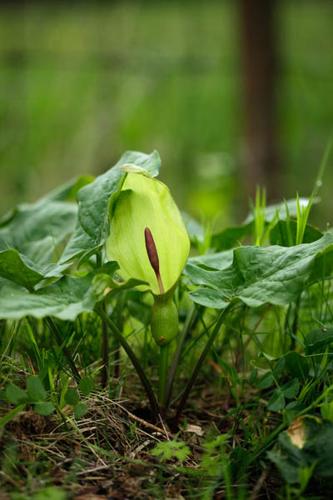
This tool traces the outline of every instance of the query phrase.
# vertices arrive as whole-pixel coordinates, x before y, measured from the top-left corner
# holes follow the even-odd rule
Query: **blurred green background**
[[[221,225],[243,215],[247,202],[241,188],[240,167],[243,121],[238,1],[193,1],[122,2],[6,3],[0,5],[0,116],[1,124],[0,147],[0,215],[19,201],[32,201],[48,190],[80,173],[99,174],[115,162],[125,149],[148,151],[159,149],[163,165],[161,176],[171,187],[180,206],[203,220],[219,217]],[[278,1],[277,15],[278,33],[279,79],[277,95],[278,131],[283,183],[281,197],[293,197],[297,189],[304,196],[310,193],[325,148],[332,132],[333,104],[333,42],[332,38],[333,2],[321,0]],[[322,193],[321,216],[332,222],[333,199],[330,186],[333,178],[329,161]]]

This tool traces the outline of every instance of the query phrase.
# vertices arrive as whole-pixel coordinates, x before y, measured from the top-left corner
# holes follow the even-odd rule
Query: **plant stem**
[[[102,350],[102,374],[101,372],[102,377],[101,384],[104,389],[108,387],[109,381],[109,347],[108,328],[104,318],[100,318],[102,319],[102,346],[101,344]],[[101,308],[106,311],[105,303],[101,303]]]
[[[190,329],[195,321],[198,314],[199,310],[192,306],[188,313],[183,329],[179,337],[176,351],[174,355],[172,364],[170,369],[167,383],[165,405],[166,409],[168,409],[171,400],[174,381],[180,358],[183,348],[184,343]]]
[[[122,331],[124,320],[122,312],[125,306],[126,299],[126,295],[123,291],[118,295],[117,304],[113,314],[114,321],[118,328],[118,330]],[[114,363],[113,376],[117,385],[117,381],[120,377],[120,344],[118,338],[114,336],[112,348],[114,355]]]
[[[169,359],[170,343],[160,346],[159,370],[159,402],[162,413],[165,413],[166,407],[166,391],[168,379],[168,371]]]
[[[104,318],[100,318],[102,319],[102,328],[101,351],[102,361],[101,384],[103,388],[108,387],[109,383],[109,348],[108,329],[106,324]],[[96,253],[96,269],[100,268],[103,264],[103,258],[101,248]],[[106,306],[105,301],[101,304],[101,308],[106,312]]]
[[[134,352],[118,328],[114,323],[109,317],[104,310],[100,308],[99,313],[102,319],[104,319],[108,326],[123,348],[131,361],[139,377],[143,387],[149,400],[153,416],[157,420],[160,413],[159,407],[153,390],[151,385],[146,376],[143,370],[139,361]]]
[[[211,348],[218,334],[228,312],[230,311],[232,304],[229,304],[225,309],[221,311],[217,319],[214,329],[209,338],[204,349],[201,354],[196,364],[192,374],[190,378],[184,391],[178,406],[175,418],[176,422],[178,421],[191,391],[196,380],[203,363]]]
[[[58,344],[63,350],[65,357],[66,357],[70,367],[75,380],[78,384],[80,382],[81,378],[77,368],[70,352],[64,344],[63,340],[57,326],[51,317],[46,317],[45,320],[50,330],[51,330],[55,337]]]
[[[118,339],[116,338],[115,337],[114,348],[114,367],[113,376],[117,384],[117,381],[120,377],[120,344]]]
[[[301,294],[300,294],[297,299],[295,304],[294,315],[293,321],[291,329],[291,343],[290,348],[291,350],[295,350],[296,346],[297,335],[299,319],[299,312],[301,300]]]

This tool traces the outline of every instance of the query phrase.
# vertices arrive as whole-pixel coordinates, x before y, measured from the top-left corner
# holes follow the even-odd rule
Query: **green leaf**
[[[319,423],[313,420],[308,419],[302,424],[306,426],[306,434],[304,443],[301,448],[293,444],[287,431],[283,432],[279,435],[278,443],[272,451],[268,452],[268,456],[277,466],[288,483],[300,483],[303,475],[303,471],[308,471],[310,475],[314,472],[316,476],[331,478],[333,477],[333,424],[330,422]]]
[[[220,252],[214,253],[210,253],[203,255],[189,258],[188,264],[192,264],[200,266],[218,270],[222,270],[228,268],[232,264],[233,260],[233,250],[228,250]]]
[[[45,198],[33,204],[29,204],[19,205],[16,209],[13,216],[0,230],[0,248],[15,248],[23,254],[34,260],[34,253],[29,246],[33,243],[38,244],[46,240],[52,249],[58,244],[63,241],[65,237],[73,231],[75,226],[77,215],[77,204],[70,202],[55,201]],[[44,258],[44,262],[48,260],[50,253],[50,249],[47,254],[47,258]]]
[[[75,388],[70,388],[66,391],[65,398],[65,402],[70,405],[75,406],[80,400],[80,398],[78,392]]]
[[[314,353],[324,353],[328,347],[333,343],[333,327],[325,330],[319,329],[313,330],[306,335],[304,341],[305,352],[308,356]]]
[[[276,447],[275,449],[267,453],[268,458],[274,463],[279,470],[281,474],[286,481],[291,484],[295,484],[299,482],[299,470],[303,467],[302,456],[302,452],[295,447],[295,451],[289,453],[284,449],[279,448],[281,447]],[[286,440],[289,439],[286,434]]]
[[[0,293],[1,297],[0,306],[0,318],[11,319],[19,319],[29,315],[38,318],[43,318],[49,316],[53,316],[60,319],[73,321],[80,313],[93,311],[96,300],[90,289],[92,277],[90,275],[80,278],[66,276],[57,282],[42,289],[32,293],[17,285],[6,280],[0,281]]]
[[[3,221],[0,230],[0,276],[11,280],[16,283],[31,289],[44,278],[55,278],[60,277],[63,271],[68,265],[60,265],[57,261],[61,245],[73,232],[76,224],[78,211],[76,203],[61,201],[61,198],[66,198],[65,193],[60,190],[57,194],[50,194],[33,204],[19,205],[14,212]],[[77,185],[82,185],[82,182]]]
[[[152,455],[159,458],[162,462],[167,461],[171,459],[176,459],[182,462],[187,459],[191,452],[190,448],[182,441],[168,440],[169,441],[164,441],[157,444],[151,451]]]
[[[283,358],[285,362],[285,366],[289,374],[296,378],[303,380],[307,377],[309,370],[309,364],[307,359],[303,356],[296,352],[292,351],[285,354]]]
[[[240,300],[250,307],[257,307],[265,304],[286,305],[296,300],[305,287],[330,275],[333,264],[333,234],[328,232],[320,239],[312,243],[288,247],[273,246],[267,247],[241,247],[233,250],[233,262],[228,266],[221,270],[206,269],[190,261],[185,270],[191,284],[200,285],[198,289],[191,293],[192,300],[207,307],[223,309],[233,300]]]
[[[76,257],[80,257],[83,261],[85,257],[88,257],[94,253],[96,253],[99,247],[94,238],[90,237],[84,230],[81,225],[78,220],[76,226],[74,233],[68,242],[60,259],[60,263],[63,264],[67,263]]]
[[[285,397],[283,391],[280,389],[276,389],[268,403],[268,407],[267,405],[268,410],[275,412],[277,412],[281,410],[285,407],[286,402],[285,401]]]
[[[281,389],[286,399],[292,399],[296,397],[298,393],[300,388],[300,384],[298,380],[296,379],[293,380],[283,386],[282,387]]]
[[[88,252],[96,249],[103,245],[109,233],[109,216],[110,206],[113,200],[119,192],[126,172],[123,167],[130,164],[145,170],[152,176],[157,176],[160,165],[160,159],[159,154],[155,151],[149,155],[142,153],[129,151],[124,154],[113,168],[95,179],[95,181],[84,187],[78,193],[79,210],[78,217],[78,222],[74,234],[65,249],[61,259],[61,263],[67,262],[75,257],[83,255]]]
[[[5,392],[5,396],[8,402],[16,405],[23,402],[27,400],[27,392],[16,385],[16,384],[11,383],[6,386]]]
[[[43,275],[34,269],[33,263],[14,249],[11,249],[0,252],[0,276],[12,281],[29,289],[31,289],[43,279]]]
[[[80,402],[76,404],[74,408],[74,415],[76,419],[79,419],[86,415],[89,409],[88,408],[87,404],[83,402]]]
[[[34,405],[34,409],[37,414],[44,416],[48,416],[54,412],[56,410],[55,409],[54,405],[50,402],[39,402],[35,404]]]
[[[320,425],[315,425],[311,426],[311,432],[309,432],[309,440],[305,443],[304,451],[311,456],[317,461],[316,469],[316,473],[322,477],[333,477],[333,424],[329,422],[326,422]]]
[[[35,402],[44,401],[47,397],[47,393],[39,377],[40,376],[29,376],[27,379],[27,390],[30,402]]]
[[[79,388],[83,395],[87,396],[93,391],[95,386],[94,382],[92,378],[87,376],[82,378],[79,383]]]
[[[270,387],[274,384],[274,376],[272,372],[270,371],[265,374],[257,381],[256,382],[256,387],[258,387],[260,389],[266,389]]]

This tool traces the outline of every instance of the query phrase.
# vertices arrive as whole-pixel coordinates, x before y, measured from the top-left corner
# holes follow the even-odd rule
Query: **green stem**
[[[115,337],[114,347],[113,345],[114,353],[114,365],[113,376],[117,384],[118,379],[120,378],[120,344],[118,339],[116,338]]]
[[[102,363],[101,380],[101,384],[104,389],[109,386],[109,343],[107,327],[105,321],[102,317],[102,328],[101,349]],[[96,269],[100,268],[103,264],[103,258],[101,249],[98,249],[96,253]],[[101,305],[102,309],[106,310],[105,301]]]
[[[170,343],[160,346],[159,372],[159,403],[163,413],[165,413],[166,407],[166,393],[168,378],[169,353],[170,350]]]
[[[217,319],[214,329],[209,338],[204,349],[201,354],[196,364],[192,374],[183,393],[177,409],[175,420],[178,421],[189,396],[190,393],[197,378],[204,361],[210,350],[218,334],[227,314],[230,310],[232,304],[230,304],[222,311],[221,311]]]
[[[299,319],[299,312],[301,301],[301,294],[300,294],[297,299],[295,304],[294,315],[293,321],[291,329],[291,343],[290,348],[291,350],[295,350],[296,346],[297,335]]]
[[[104,319],[108,326],[123,348],[133,365],[138,375],[149,400],[153,416],[157,420],[160,413],[158,404],[153,390],[151,385],[148,380],[134,352],[118,328],[109,317],[104,310],[100,308],[99,313],[102,319]]]
[[[174,382],[176,373],[178,367],[181,354],[182,354],[184,343],[189,331],[194,323],[198,314],[199,310],[193,306],[192,306],[188,313],[186,320],[179,338],[176,351],[173,357],[173,361],[170,368],[166,391],[166,400],[165,405],[167,410],[169,407],[172,395],[173,387]]]
[[[114,319],[114,321],[118,328],[118,330],[122,331],[123,327],[124,320],[123,315],[123,311],[125,307],[126,299],[126,295],[124,292],[120,292],[118,296],[117,303],[112,316]],[[119,388],[118,380],[120,377],[120,344],[118,338],[114,336],[112,348],[114,355],[114,364],[113,375],[117,388]]]
[[[109,348],[108,329],[107,325],[103,317],[102,319],[102,374],[102,378],[101,382],[104,389],[108,387],[109,381]],[[105,312],[106,307],[104,302],[102,305],[101,303],[101,309],[102,307]]]

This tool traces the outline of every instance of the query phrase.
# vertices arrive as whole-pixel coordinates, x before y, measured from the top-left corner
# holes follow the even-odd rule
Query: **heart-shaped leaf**
[[[296,300],[304,288],[315,281],[320,280],[330,275],[333,265],[333,233],[328,232],[320,239],[311,243],[288,247],[275,246],[265,247],[241,247],[233,250],[233,259],[231,264],[221,270],[208,269],[204,268],[195,261],[190,260],[186,268],[186,273],[191,284],[199,286],[191,295],[192,299],[199,304],[212,308],[223,309],[233,300],[240,300],[250,307],[256,307],[268,303],[276,305],[286,305]]]

